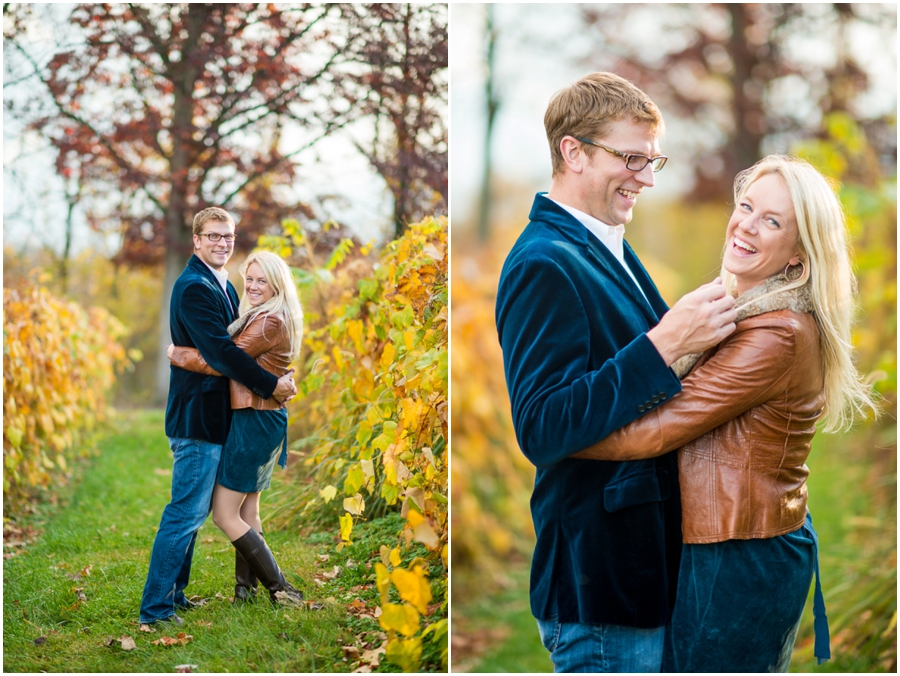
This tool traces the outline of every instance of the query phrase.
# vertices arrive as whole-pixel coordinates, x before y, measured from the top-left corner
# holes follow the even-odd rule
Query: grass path
[[[3,562],[3,672],[171,672],[181,665],[192,665],[195,672],[280,672],[351,671],[358,665],[345,660],[342,645],[357,644],[360,653],[383,640],[374,618],[351,616],[343,607],[354,598],[374,606],[375,593],[366,582],[365,568],[315,585],[315,575],[336,563],[330,534],[303,539],[294,534],[267,530],[266,536],[288,579],[311,599],[322,603],[319,611],[273,608],[267,601],[236,608],[229,603],[233,588],[233,548],[209,518],[199,533],[188,594],[212,599],[201,608],[183,613],[184,625],[149,633],[139,632],[138,613],[152,543],[162,510],[169,497],[172,458],[163,431],[162,411],[125,412],[115,432],[99,441],[99,451],[78,485],[42,528],[41,536],[23,552]],[[152,643],[164,636],[177,637],[179,631],[194,637],[183,644],[166,647]],[[127,651],[117,639],[131,636],[136,646]],[[265,528],[265,492],[262,507]]]

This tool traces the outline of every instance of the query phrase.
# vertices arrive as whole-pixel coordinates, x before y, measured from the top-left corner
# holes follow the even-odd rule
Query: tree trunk
[[[494,56],[496,40],[496,33],[493,23],[493,5],[486,4],[486,27],[487,47],[486,60],[487,74],[485,83],[486,103],[486,129],[484,141],[482,178],[479,205],[478,228],[477,228],[479,240],[483,243],[488,240],[490,228],[490,179],[492,160],[491,148],[494,123],[499,105],[494,86]]]
[[[187,206],[188,178],[195,128],[192,116],[194,85],[200,66],[192,59],[194,55],[187,51],[182,56],[183,62],[170,67],[169,79],[173,84],[173,110],[171,131],[174,142],[169,167],[171,190],[164,219],[165,271],[160,310],[155,401],[159,405],[167,400],[170,368],[166,350],[171,341],[169,310],[174,283],[183,270],[192,251],[192,240]],[[197,44],[195,36],[199,34],[202,24],[198,13],[208,10],[193,8],[193,16],[189,16],[186,24],[191,35],[185,40],[185,44]]]

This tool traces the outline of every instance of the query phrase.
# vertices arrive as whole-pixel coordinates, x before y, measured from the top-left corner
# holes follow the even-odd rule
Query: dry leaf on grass
[[[180,631],[180,633],[175,637],[164,636],[152,642],[155,645],[160,645],[166,647],[176,645],[186,645],[189,641],[193,640],[193,636]]]
[[[156,630],[153,628],[147,623],[141,623],[139,627],[140,632],[151,633],[155,633]]]
[[[126,651],[135,650],[136,646],[135,640],[130,636],[124,635],[117,639],[120,642],[122,650]]]
[[[198,665],[186,664],[181,664],[183,665],[178,665],[174,667],[174,673],[194,673],[198,669]]]

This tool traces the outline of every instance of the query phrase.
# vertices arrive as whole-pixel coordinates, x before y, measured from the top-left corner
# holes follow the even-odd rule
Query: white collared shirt
[[[227,298],[228,297],[227,288],[228,276],[228,272],[223,268],[220,272],[212,268],[201,258],[198,255],[198,257],[210,270],[214,275],[222,288]]]
[[[624,259],[624,239],[625,225],[612,226],[608,225],[588,214],[572,207],[546,197],[568,212],[587,228],[616,258],[633,281],[640,292],[646,297],[635,277]]]

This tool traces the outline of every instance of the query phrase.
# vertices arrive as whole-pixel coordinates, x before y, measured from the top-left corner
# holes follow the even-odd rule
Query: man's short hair
[[[553,178],[566,167],[560,149],[561,140],[568,135],[598,140],[605,136],[612,124],[620,120],[631,120],[647,124],[653,133],[657,133],[664,128],[663,118],[658,108],[646,94],[624,78],[608,72],[596,72],[557,92],[548,105],[544,118],[545,127],[551,151]],[[588,144],[582,144],[589,158],[597,148]]]
[[[208,222],[213,221],[219,221],[234,224],[234,220],[226,210],[218,207],[209,207],[197,213],[193,220],[193,234],[196,235],[200,234],[204,225]]]

